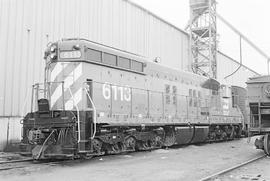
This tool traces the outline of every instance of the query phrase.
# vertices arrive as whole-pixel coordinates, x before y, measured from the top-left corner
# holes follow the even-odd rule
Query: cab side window
[[[100,51],[95,50],[88,48],[84,51],[86,51],[86,55],[84,56],[86,56],[86,60],[96,61],[97,62],[101,62],[102,60],[102,52]]]
[[[132,60],[131,63],[131,70],[133,70],[139,72],[143,72],[143,63],[135,61],[136,60]]]
[[[106,64],[116,66],[117,58],[116,56],[111,54],[105,53],[104,53],[103,57],[103,61],[102,62]]]
[[[130,59],[129,59],[122,57],[118,57],[118,66],[122,68],[129,69],[130,69]]]

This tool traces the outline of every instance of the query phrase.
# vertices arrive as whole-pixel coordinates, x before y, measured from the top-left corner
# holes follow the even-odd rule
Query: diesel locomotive
[[[166,67],[155,61],[150,61],[145,57],[83,39],[65,39],[50,44],[46,50],[44,58],[46,62],[44,83],[33,84],[31,111],[22,119],[23,133],[21,144],[22,153],[31,155],[35,159],[69,158],[90,157],[96,155],[112,154],[140,150],[148,150],[175,145],[200,143],[208,141],[229,140],[241,135],[244,117],[238,105],[233,103],[231,86],[222,85],[216,80],[188,72],[181,71]]]
[[[250,110],[250,126],[249,130],[252,136],[253,135],[263,135],[258,139],[256,139],[255,144],[256,148],[264,150],[264,152],[268,155],[270,155],[270,76],[258,76],[260,77],[255,77],[251,78],[247,81],[248,99]]]

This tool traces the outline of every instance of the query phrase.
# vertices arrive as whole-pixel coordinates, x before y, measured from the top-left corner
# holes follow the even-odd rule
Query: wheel
[[[268,134],[267,133],[264,137],[264,150],[265,154],[270,155],[270,135]]]
[[[165,139],[163,144],[165,145],[163,146],[169,147],[173,145],[174,145],[174,144],[176,140],[175,133],[173,129],[168,129],[167,131],[166,129]]]
[[[161,136],[157,135],[156,135],[152,138],[151,142],[151,146],[154,148],[160,148],[162,144],[162,140]]]
[[[93,139],[92,144],[93,144],[93,148],[95,152],[95,153],[100,154],[102,154],[101,149],[102,151],[102,145],[103,145],[102,141],[101,141],[98,139]]]
[[[225,131],[221,130],[221,137],[220,135],[221,139],[222,140],[224,141],[227,140],[227,133]]]
[[[230,139],[234,139],[235,137],[235,130],[234,126],[231,126],[231,130]]]
[[[121,146],[117,143],[109,145],[111,146],[112,153],[110,154],[119,154],[122,150],[121,151]]]
[[[130,136],[126,138],[125,139],[124,144],[126,148],[127,150],[128,148],[128,152],[130,150],[135,151],[136,141],[136,139],[134,137]]]

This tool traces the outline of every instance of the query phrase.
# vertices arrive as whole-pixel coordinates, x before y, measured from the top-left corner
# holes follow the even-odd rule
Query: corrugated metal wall
[[[48,42],[58,40],[62,38],[79,37],[88,39],[135,53],[151,58],[160,57],[162,63],[173,67],[177,67],[184,70],[188,70],[188,44],[189,40],[187,34],[156,17],[149,12],[144,10],[125,0],[24,0],[0,0],[0,73],[0,116],[21,116],[24,105],[29,105],[30,96],[31,92],[31,84],[42,81],[43,73],[43,52]],[[30,107],[25,107],[26,110]]]

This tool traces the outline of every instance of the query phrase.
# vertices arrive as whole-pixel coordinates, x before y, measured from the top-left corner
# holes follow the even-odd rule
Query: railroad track
[[[27,159],[17,160],[7,161],[0,162],[0,172],[3,171],[9,170],[22,168],[35,167],[38,165],[51,165],[51,166],[66,162],[67,161],[52,161],[40,162],[36,162],[31,158]]]
[[[216,179],[216,178],[226,174],[233,171],[238,169],[244,166],[259,160],[264,158],[268,156],[267,155],[263,155],[252,159],[239,164],[234,166],[218,172],[209,176],[205,177],[199,180],[202,181],[208,181]]]
[[[28,158],[26,159],[14,160],[6,161],[2,161],[1,160],[0,165],[4,164],[13,163],[25,162],[29,161],[33,161],[33,159],[32,158]]]

